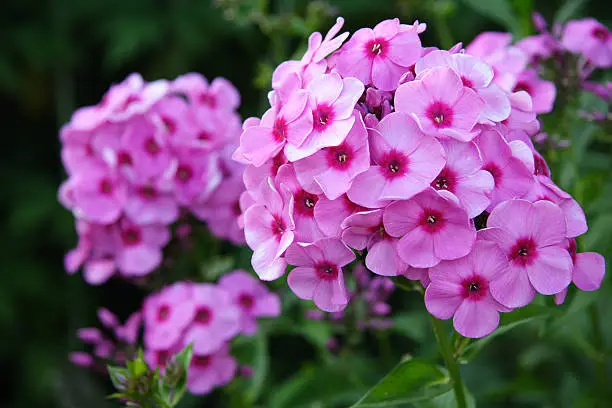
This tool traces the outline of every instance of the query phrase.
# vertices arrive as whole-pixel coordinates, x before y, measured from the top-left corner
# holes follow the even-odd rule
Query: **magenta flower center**
[[[513,247],[510,252],[509,258],[516,264],[523,266],[531,265],[537,257],[537,248],[535,243],[532,238],[522,238],[517,241]]]
[[[319,279],[326,280],[335,280],[338,275],[338,268],[337,266],[327,262],[321,262],[315,266],[316,275],[317,275]]]
[[[420,226],[426,231],[432,233],[439,231],[443,227],[444,223],[444,218],[442,212],[434,209],[425,209],[421,217]]]
[[[334,114],[333,109],[329,105],[325,104],[319,104],[313,112],[313,126],[315,130],[320,132],[324,130],[332,123]]]
[[[464,77],[466,76],[461,76],[461,80],[464,86],[466,87],[473,88],[474,86],[473,82],[468,78]]]
[[[407,173],[409,161],[406,155],[396,150],[391,150],[385,154],[380,162],[381,167],[384,175],[387,179],[392,179],[397,177],[402,176]]]
[[[331,167],[342,170],[348,168],[351,159],[353,154],[352,149],[346,144],[344,143],[336,147],[331,147],[327,149],[327,157],[328,165]]]
[[[168,133],[173,134],[176,130],[176,123],[171,119],[167,117],[162,117],[162,121]]]
[[[204,130],[203,130],[199,132],[197,138],[201,141],[209,141],[211,138],[211,134],[208,132]]]
[[[525,91],[526,92],[530,94],[531,94],[532,90],[531,85],[523,81],[519,81],[515,86],[513,89],[513,92]]]
[[[456,178],[453,172],[449,169],[446,166],[431,184],[432,187],[437,190],[445,190],[453,192],[456,184]]]
[[[271,227],[272,233],[279,239],[285,231],[286,230],[286,226],[284,222],[281,217],[275,216],[274,215]]]
[[[132,158],[130,154],[126,152],[123,151],[119,151],[117,159],[119,164],[122,165],[132,165]]]
[[[210,365],[211,361],[211,357],[209,356],[194,356],[193,359],[193,365],[198,368],[202,368],[200,369],[206,368]]]
[[[160,151],[161,150],[159,146],[155,140],[151,137],[147,139],[146,139],[144,147],[146,152],[153,156],[157,155]]]
[[[247,293],[242,293],[238,298],[238,302],[241,307],[246,310],[249,310],[253,308],[255,302],[253,296]]]
[[[278,173],[279,168],[284,164],[285,164],[285,160],[282,154],[279,154],[273,158],[271,169],[271,175],[274,176]]]
[[[453,121],[453,112],[452,108],[445,103],[440,101],[436,101],[431,104],[427,109],[425,113],[427,117],[431,120],[436,128],[446,128],[451,126]]]
[[[287,124],[284,118],[282,117],[277,117],[274,123],[272,131],[274,139],[278,142],[281,142],[286,140],[287,128]]]
[[[569,252],[573,262],[574,264],[576,261],[577,247],[575,239],[570,239],[569,241],[569,245],[568,252]]]
[[[152,200],[156,198],[157,196],[157,191],[153,186],[147,185],[146,186],[142,186],[138,188],[138,193],[143,199],[148,200]]]
[[[100,181],[99,188],[99,192],[104,195],[109,195],[114,191],[112,182],[109,179],[105,178]]]
[[[209,323],[212,319],[212,312],[209,307],[203,306],[201,306],[196,309],[195,319],[194,317],[194,322],[205,325]]]
[[[216,101],[215,96],[205,92],[200,95],[200,101],[203,105],[207,105],[211,108],[215,108],[216,106]]]
[[[471,277],[463,280],[461,284],[463,289],[462,296],[469,299],[476,300],[480,299],[486,295],[488,288],[488,282],[484,279],[477,275]]]
[[[170,353],[166,350],[158,350],[156,354],[157,365],[162,368],[165,367],[170,356]]]
[[[164,322],[169,318],[170,314],[170,309],[168,305],[162,305],[158,308],[157,315],[157,321],[161,323],[162,322]]]
[[[610,33],[606,28],[597,26],[593,29],[592,34],[593,36],[601,41],[605,41],[604,42],[608,40],[610,36]]]
[[[137,244],[141,242],[142,238],[140,229],[133,227],[129,227],[122,230],[121,235],[122,240],[125,246],[132,246]]]
[[[502,175],[502,172],[500,168],[496,164],[491,162],[491,163],[486,164],[483,168],[485,170],[489,172],[492,176],[494,180],[494,184],[496,187],[499,183]]]
[[[543,158],[539,155],[534,155],[534,168],[535,166],[534,174],[537,175],[544,175],[550,177],[550,173],[546,164],[546,163]]]
[[[191,167],[186,165],[179,165],[176,171],[176,179],[181,182],[185,183],[189,181],[193,176],[193,171]]]
[[[388,49],[388,41],[383,38],[375,38],[375,39],[368,41],[365,46],[366,51],[368,56],[372,58],[379,56],[384,56]]]
[[[312,217],[314,214],[314,207],[318,200],[317,196],[309,193],[304,190],[299,190],[295,195],[295,210],[300,214]]]

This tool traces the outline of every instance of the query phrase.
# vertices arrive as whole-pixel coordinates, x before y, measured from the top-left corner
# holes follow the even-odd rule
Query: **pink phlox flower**
[[[508,307],[522,307],[529,303],[537,292],[547,295],[558,293],[567,287],[571,280],[573,267],[571,258],[566,248],[566,224],[564,214],[558,206],[548,201],[540,201],[533,203],[520,199],[504,201],[493,209],[487,220],[487,228],[478,232],[484,239],[496,243],[506,255],[508,268],[505,272],[491,282],[490,289],[493,296],[496,300]]]
[[[142,326],[143,320],[142,314],[140,311],[134,313],[127,319],[123,325],[118,326],[115,330],[115,334],[118,339],[124,343],[129,345],[133,345],[137,343],[138,335]]]
[[[233,111],[240,105],[240,94],[231,82],[224,78],[219,77],[215,79],[209,84],[206,78],[200,74],[196,73],[187,73],[176,78],[170,85],[170,90],[173,92],[183,94],[188,98],[189,103],[197,107],[210,111]]]
[[[200,201],[206,200],[222,181],[222,174],[219,165],[219,159],[218,155],[211,154],[201,150],[192,148],[186,148],[176,151],[176,156],[171,173],[174,194],[178,203],[185,206],[189,206]]]
[[[195,310],[191,324],[186,328],[184,340],[186,344],[193,344],[193,350],[195,355],[205,355],[213,352],[218,349],[227,341],[228,341],[240,332],[240,311],[234,303],[230,294],[220,287],[210,284],[198,284],[193,287],[192,291],[193,301],[195,305]]]
[[[295,239],[299,242],[313,242],[324,237],[316,222],[314,213],[314,209],[320,197],[319,195],[308,192],[297,179],[293,165],[289,164],[281,166],[275,180],[276,185],[278,186],[281,193],[285,196],[285,201],[292,200],[293,204],[293,218],[295,222]]]
[[[315,219],[319,228],[326,237],[334,237],[339,238],[342,232],[341,223],[348,217],[356,212],[365,211],[365,208],[361,207],[349,200],[346,195],[343,195],[334,200],[327,199],[326,197],[320,197],[315,206],[314,211]]]
[[[548,113],[552,110],[556,95],[556,89],[553,82],[540,79],[538,73],[533,69],[527,69],[520,74],[517,78],[517,81],[512,91],[514,92],[525,91],[531,96],[533,109],[534,113]]]
[[[408,114],[395,112],[382,119],[376,129],[370,129],[370,148],[371,158],[374,164],[366,171],[358,175],[353,181],[352,185],[347,194],[351,201],[368,208],[379,208],[383,206],[390,200],[407,199],[426,189],[445,165],[445,156],[441,145],[436,139],[423,133],[412,118]]]
[[[313,80],[308,86],[309,100],[307,110],[311,111],[312,121],[312,131],[301,141],[291,142],[285,146],[285,154],[289,161],[295,161],[311,155],[325,147],[337,146],[344,141],[352,127],[355,120],[353,111],[364,90],[364,85],[358,80],[351,77],[342,79],[338,73],[329,73],[321,76]]]
[[[585,19],[569,21],[564,28],[561,40],[562,45],[570,52],[582,54],[593,65],[600,68],[607,68],[612,67],[612,34],[608,28],[593,18],[585,18]]]
[[[296,177],[308,192],[316,194],[323,194],[332,201],[343,194],[349,189],[354,178],[359,174],[367,170],[370,165],[370,158],[368,142],[368,134],[360,116],[355,113],[355,121],[347,137],[340,145],[323,149],[308,157],[294,162]]]
[[[228,345],[223,345],[220,349],[216,350],[210,354],[194,354],[189,371],[187,384],[187,388],[193,395],[202,395],[207,394],[214,388],[226,385],[233,379],[236,374],[237,368],[237,363],[230,353],[230,349]]]
[[[153,224],[157,223],[164,224],[170,224],[178,219],[179,213],[179,207],[173,195],[173,191],[169,183],[152,181],[136,184],[130,184],[127,197],[124,208],[125,214],[134,222],[140,224]]]
[[[363,28],[355,32],[351,38],[342,48],[335,60],[335,67],[338,72],[345,77],[355,77],[366,85],[373,84],[376,88],[387,91],[396,90],[400,77],[421,57],[421,43],[416,29],[402,29],[398,18],[383,21],[372,29]]]
[[[242,231],[244,228],[244,214],[248,208],[257,203],[253,198],[249,191],[243,191],[239,198],[239,208],[241,213],[238,217],[236,221],[239,227]]]
[[[522,130],[531,135],[535,135],[540,129],[540,124],[537,118],[537,114],[534,112],[532,100],[529,94],[524,91],[518,91],[509,95],[509,99],[511,104],[511,112],[508,118],[502,121],[499,128],[511,130],[515,129]]]
[[[371,271],[379,275],[386,276],[394,276],[401,275],[409,266],[399,257],[397,248],[398,244],[398,239],[390,236],[385,229],[383,222],[383,209],[355,213],[346,218],[342,224],[342,241],[352,248],[358,250],[368,250],[365,262],[366,267]]]
[[[255,271],[262,280],[273,280],[285,274],[286,263],[282,255],[295,239],[294,233],[295,225],[293,217],[294,200],[292,195],[287,196],[285,200],[279,193],[270,178],[261,191],[262,199],[247,209],[244,214],[244,227],[246,242],[254,252],[252,258],[252,265]]]
[[[484,102],[484,109],[479,120],[480,123],[489,123],[502,121],[508,117],[511,109],[510,102],[507,95],[500,87],[495,84],[491,83],[494,75],[493,69],[487,64],[478,58],[464,53],[457,53],[453,54],[443,50],[437,50],[429,53],[420,59],[415,66],[416,75],[420,75],[428,69],[438,67],[447,66],[454,70],[460,78],[464,86],[473,89],[480,97]]]
[[[292,291],[301,299],[313,300],[316,306],[325,312],[338,312],[343,310],[348,303],[348,296],[344,281],[342,267],[353,261],[355,257],[352,251],[343,244],[339,239],[327,238],[318,241],[313,244],[293,244],[288,250],[286,256],[288,264],[296,266],[290,273],[288,277],[288,284]]]
[[[483,163],[483,169],[487,171],[492,175],[494,182],[494,186],[491,196],[491,202],[488,208],[490,211],[499,203],[506,200],[516,198],[523,198],[532,187],[534,183],[532,173],[519,158],[513,156],[511,147],[497,130],[486,130],[479,135],[475,141],[481,155]]]
[[[226,239],[237,245],[244,244],[244,233],[238,225],[237,220],[242,212],[240,205],[240,196],[244,190],[244,186],[240,177],[234,177],[225,180],[215,189],[207,200],[191,207],[191,212],[200,219],[207,222],[207,226],[213,234],[219,238]]]
[[[476,236],[476,230],[464,209],[458,206],[454,201],[439,194],[431,187],[409,200],[394,202],[384,209],[383,218],[384,227],[388,234],[394,237],[401,237],[397,246],[397,251],[401,259],[409,265],[418,268],[425,268],[434,266],[443,260],[453,260],[467,255],[472,249]]]
[[[491,32],[483,32],[477,36],[466,48],[466,53],[478,57],[491,66],[494,71],[494,77],[493,81],[506,91],[510,91],[514,86],[516,82],[516,77],[526,68],[528,57],[524,51],[517,47],[511,45],[512,37],[511,33]]]
[[[274,179],[278,173],[279,168],[283,165],[287,163],[287,160],[283,153],[279,153],[277,156],[265,162],[262,166],[258,167],[251,165],[247,165],[243,173],[243,181],[246,188],[253,197],[256,198],[260,197],[259,191],[263,185],[267,184],[268,177]]]
[[[516,43],[516,47],[518,47],[528,55],[531,64],[537,64],[541,61],[550,58],[553,54],[559,50],[559,45],[556,39],[549,33],[543,33],[526,37],[520,40]]]
[[[476,144],[472,142],[464,143],[452,140],[441,141],[446,155],[446,165],[432,182],[430,186],[439,191],[444,190],[456,196],[460,204],[466,211],[470,218],[474,218],[485,210],[491,202],[491,194],[494,187],[494,179],[490,173],[482,169],[483,162]]]
[[[165,287],[160,291],[150,295],[146,298],[143,304],[142,314],[144,325],[144,343],[147,348],[158,350],[165,350],[169,349],[179,341],[188,327],[194,319],[196,307],[193,294],[194,288],[194,284],[183,282],[179,282]]]
[[[124,218],[113,230],[115,236],[116,248],[115,260],[118,268],[121,273],[126,276],[142,276],[148,274],[160,265],[163,257],[162,248],[170,241],[170,233],[166,225],[160,224],[138,225]]]
[[[73,274],[83,265],[83,277],[90,285],[98,285],[103,283],[111,277],[116,270],[115,256],[117,248],[117,244],[114,232],[114,227],[88,223],[82,220],[77,220],[76,226],[79,237],[78,246],[67,254],[64,261],[67,272]]]
[[[414,81],[402,84],[397,90],[395,97],[395,111],[411,114],[425,133],[442,138],[452,138],[462,141],[469,141],[477,135],[478,130],[474,128],[485,107],[485,103],[471,88],[465,87],[459,75],[449,67],[435,67],[426,71]]]
[[[276,294],[271,292],[257,279],[253,277],[247,272],[243,270],[235,270],[222,276],[219,281],[219,286],[229,293],[234,303],[240,311],[240,332],[244,334],[251,335],[257,331],[257,323],[256,318],[263,317],[278,317],[281,311],[281,306],[280,297]]]
[[[442,262],[428,271],[431,281],[425,292],[425,304],[429,312],[437,318],[446,319],[453,317],[453,324],[458,333],[468,338],[478,338],[486,336],[495,330],[499,324],[500,317],[499,312],[510,311],[493,298],[490,291],[491,283],[499,276],[505,273],[507,262],[504,253],[493,243],[485,241],[477,240],[471,253],[466,256],[456,260]]]

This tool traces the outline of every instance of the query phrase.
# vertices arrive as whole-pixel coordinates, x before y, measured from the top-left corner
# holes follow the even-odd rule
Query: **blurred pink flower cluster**
[[[239,334],[252,335],[257,332],[257,319],[263,317],[276,317],[281,313],[280,297],[270,291],[259,281],[243,270],[235,270],[224,275],[217,284],[180,282],[166,286],[158,292],[151,294],[144,300],[142,310],[132,315],[124,325],[120,325],[118,319],[107,310],[101,309],[99,315],[105,331],[112,333],[112,340],[98,328],[82,328],[76,334],[84,342],[92,346],[92,353],[78,352],[70,354],[71,360],[77,365],[101,369],[103,362],[122,362],[134,352],[141,328],[143,329],[144,357],[151,367],[158,367],[163,371],[170,358],[191,343],[194,353],[188,375],[188,390],[194,394],[206,394],[214,388],[229,383],[236,375],[237,363],[231,354],[230,341]]]
[[[542,80],[528,64],[525,52],[511,44],[509,34],[483,33],[464,49],[460,43],[448,50],[422,46],[419,34],[425,30],[425,24],[404,25],[397,19],[383,21],[372,29],[361,28],[347,41],[348,33],[339,34],[344,21],[340,18],[324,38],[319,32],[310,36],[308,49],[300,61],[285,61],[274,70],[269,108],[261,118],[247,118],[234,159],[247,166],[243,176],[246,190],[240,198],[246,242],[253,249],[252,266],[262,280],[275,280],[284,274],[288,265],[294,266],[287,278],[289,287],[299,298],[313,300],[316,306],[326,312],[341,312],[350,302],[343,271],[360,253],[370,271],[381,276],[401,276],[420,281],[426,288],[425,303],[431,314],[444,320],[453,317],[456,330],[468,337],[482,337],[493,331],[499,323],[499,313],[528,305],[538,293],[562,298],[572,280],[582,290],[598,289],[604,274],[604,259],[598,254],[575,254],[574,238],[588,230],[584,214],[577,202],[553,183],[546,161],[535,149],[531,139],[541,128],[536,114],[551,111],[555,96],[555,84]]]
[[[83,265],[85,280],[91,284],[100,284],[117,272],[125,277],[136,277],[148,274],[162,263],[162,251],[171,238],[169,226],[189,213],[206,222],[214,235],[237,244],[244,243],[244,237],[236,221],[240,213],[238,199],[244,188],[241,181],[243,166],[230,160],[231,153],[237,146],[240,129],[240,119],[236,111],[240,101],[239,93],[230,82],[219,77],[210,83],[199,74],[190,73],[169,81],[161,80],[147,83],[137,74],[132,74],[121,83],[112,86],[97,105],[78,109],[61,131],[62,158],[68,177],[60,188],[59,197],[62,204],[74,213],[79,239],[78,246],[65,257],[66,269],[73,274]]]

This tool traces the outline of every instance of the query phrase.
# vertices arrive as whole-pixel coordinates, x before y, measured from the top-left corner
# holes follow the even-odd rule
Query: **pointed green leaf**
[[[431,363],[417,359],[410,359],[401,362],[377,384],[367,392],[365,396],[350,408],[358,408],[391,407],[430,399],[448,392],[452,387],[449,379],[443,369]]]

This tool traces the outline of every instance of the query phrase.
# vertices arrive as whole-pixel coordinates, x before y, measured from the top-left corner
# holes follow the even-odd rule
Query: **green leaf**
[[[419,408],[457,408],[457,404],[455,395],[453,389],[441,395],[435,397],[431,399],[414,403],[414,407]],[[469,393],[467,389],[464,389],[466,400],[467,408],[476,408],[476,403],[474,397]]]
[[[544,306],[532,303],[528,306],[513,311],[509,313],[502,314],[500,326],[495,331],[488,336],[475,341],[468,345],[460,358],[462,362],[467,362],[473,359],[483,347],[496,337],[505,333],[518,326],[550,316],[553,312],[551,309]]]
[[[364,397],[351,407],[353,408],[382,407],[390,407],[430,399],[448,392],[452,387],[449,379],[444,371],[439,366],[417,359],[401,361],[394,369],[377,384],[367,392]]]
[[[251,379],[251,384],[247,392],[247,398],[252,404],[257,400],[263,389],[267,375],[268,375],[269,366],[268,343],[266,334],[260,330],[255,337],[254,346],[254,356],[252,364],[253,371],[253,375]]]
[[[564,22],[576,16],[577,12],[583,7],[584,7],[589,0],[566,0],[561,7],[560,7],[555,15],[554,20],[556,22]]]
[[[193,354],[193,349],[192,344],[190,344],[181,351],[175,355],[174,360],[186,371],[184,372],[188,372],[191,362]]]
[[[462,2],[481,14],[502,25],[511,31],[516,32],[519,27],[518,21],[512,8],[507,0],[462,0]]]
[[[107,366],[107,369],[113,385],[118,391],[124,391],[126,387],[126,382],[128,378],[129,374],[127,369],[121,367]]]

